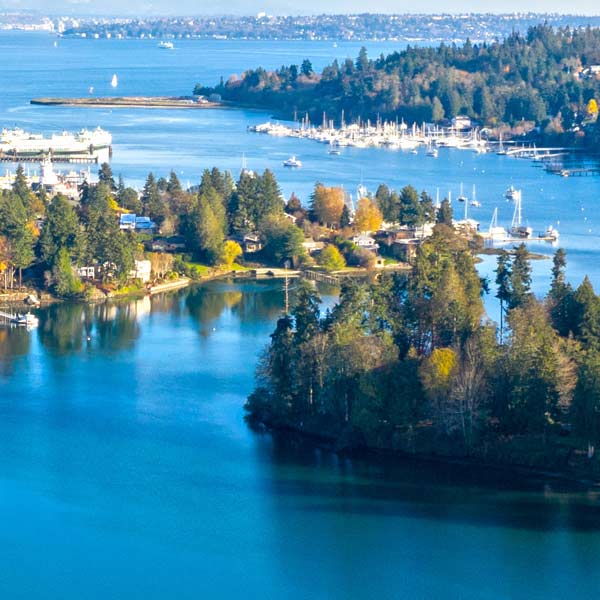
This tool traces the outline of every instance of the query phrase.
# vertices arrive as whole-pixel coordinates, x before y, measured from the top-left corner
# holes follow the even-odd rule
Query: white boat
[[[298,168],[302,167],[302,162],[295,157],[297,156],[293,156],[283,162],[283,166],[285,167],[294,168]]]
[[[427,151],[426,155],[429,157],[437,158],[439,154],[438,149],[436,148],[431,148]]]
[[[521,205],[521,199],[520,194],[518,198],[515,202],[515,207],[514,211],[510,230],[510,234],[515,237],[528,238],[532,236],[533,230],[531,227],[522,224]]]
[[[521,190],[517,190],[512,184],[505,192],[504,196],[507,200],[512,201],[516,201],[521,199]]]
[[[470,202],[470,205],[474,207],[481,207],[481,203],[476,199],[476,187],[474,183],[472,190],[472,198]]]
[[[460,202],[465,202],[469,199],[464,195],[463,187],[463,185],[461,182],[460,187],[460,193],[457,199]]]
[[[328,153],[331,155],[341,155],[341,150],[338,149],[340,148],[332,147],[329,151]]]
[[[158,46],[160,49],[173,50],[174,48],[174,46],[172,42],[166,41],[162,41],[160,42],[159,42]]]
[[[560,236],[559,231],[551,225],[546,229],[546,230],[543,236],[544,237],[549,239],[552,241],[557,241]]]
[[[118,85],[118,78],[116,74],[113,74],[111,81],[111,87],[116,88]]]
[[[490,224],[488,232],[488,238],[492,241],[506,241],[508,237],[507,231],[504,227],[498,226],[497,217],[498,210],[499,209],[495,208],[493,214]]]
[[[13,318],[11,322],[19,326],[24,326],[28,328],[32,328],[37,327],[39,323],[39,319],[34,315],[29,312],[23,314],[17,313]]]

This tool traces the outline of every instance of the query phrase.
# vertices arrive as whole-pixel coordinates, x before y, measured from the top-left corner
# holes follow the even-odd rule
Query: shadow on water
[[[570,530],[593,532],[600,531],[600,491],[579,484],[501,469],[400,457],[345,457],[315,446],[312,442],[286,433],[263,434],[257,446],[262,463],[271,465],[274,473],[271,492],[278,497],[294,501],[296,509],[309,512],[446,521],[462,524],[541,531]]]

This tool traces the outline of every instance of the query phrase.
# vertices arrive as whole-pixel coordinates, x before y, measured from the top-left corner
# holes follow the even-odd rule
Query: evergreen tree
[[[141,200],[143,210],[145,215],[150,217],[160,227],[168,215],[168,209],[163,199],[157,182],[152,173],[148,174],[142,193]]]
[[[450,203],[447,199],[444,199],[441,204],[441,206],[437,213],[436,219],[436,223],[445,225],[449,227],[453,227],[453,212]]]
[[[115,182],[113,174],[112,169],[109,164],[105,162],[106,163],[102,163],[100,169],[98,173],[98,181],[103,184],[107,186],[112,192],[117,191],[117,186]]]
[[[514,252],[510,274],[510,284],[511,292],[508,304],[510,309],[512,309],[523,305],[531,299],[532,295],[530,290],[531,286],[531,268],[527,249],[524,243],[516,247]]]

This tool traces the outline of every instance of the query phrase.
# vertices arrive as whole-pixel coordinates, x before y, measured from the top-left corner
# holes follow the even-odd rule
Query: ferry
[[[285,167],[294,168],[298,168],[302,167],[302,162],[295,157],[297,156],[293,156],[283,162],[283,166]]]
[[[5,129],[0,133],[0,153],[16,155],[38,155],[46,153],[61,154],[90,153],[90,149],[98,150],[111,148],[112,140],[112,135],[99,127],[94,130],[83,129],[75,134],[65,131],[47,138],[40,134],[34,134],[18,128],[9,130]]]
[[[172,50],[174,49],[174,46],[172,42],[166,41],[161,41],[158,45],[158,46],[160,49]]]

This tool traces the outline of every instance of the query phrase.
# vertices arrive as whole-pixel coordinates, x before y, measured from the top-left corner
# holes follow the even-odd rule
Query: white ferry
[[[0,134],[0,153],[20,155],[35,155],[47,153],[62,154],[88,153],[92,150],[97,150],[110,148],[112,141],[112,135],[99,127],[92,131],[84,129],[74,134],[64,131],[60,134],[53,134],[50,138],[46,138],[42,135],[29,133],[21,129],[3,130]]]

